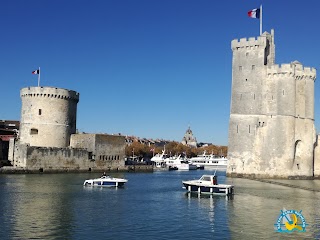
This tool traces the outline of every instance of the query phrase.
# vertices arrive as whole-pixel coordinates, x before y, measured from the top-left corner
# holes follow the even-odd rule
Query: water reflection
[[[7,192],[6,199],[6,210],[4,215],[5,221],[10,223],[11,229],[17,238],[25,239],[36,238],[47,238],[51,236],[62,236],[69,237],[67,229],[72,228],[73,216],[72,208],[69,207],[72,202],[70,198],[70,189],[63,183],[49,175],[43,176],[30,176],[18,175],[10,179],[13,181],[8,181],[6,185],[14,185],[14,191]]]
[[[182,172],[184,173],[168,172],[153,174],[139,174],[117,175],[130,180],[124,188],[101,188],[83,187],[84,180],[95,177],[91,174],[74,174],[18,175],[0,175],[0,239],[134,239],[264,239],[320,239],[319,227],[320,223],[320,193],[270,184],[244,179],[232,179],[219,176],[221,182],[228,182],[235,185],[235,195],[227,196],[219,196],[194,193],[187,193],[181,189],[181,181],[185,179],[198,178],[203,172]],[[308,225],[305,233],[296,233],[288,234],[275,232],[274,226],[282,208],[301,211]],[[301,184],[320,185],[316,180],[308,182],[298,182]]]
[[[316,229],[311,226],[315,224],[315,216],[319,216],[319,208],[315,207],[319,204],[319,194],[309,191],[293,188],[281,186],[244,179],[234,179],[235,188],[238,193],[234,196],[237,201],[232,201],[228,209],[229,221],[229,225],[232,236],[232,239],[246,239],[250,238],[257,239],[261,238],[272,239],[314,239]],[[290,234],[286,233],[279,233],[275,232],[275,224],[279,216],[280,212],[283,208],[296,210],[298,211],[302,210],[303,215],[310,227],[307,227],[307,232],[303,233],[294,232]]]
[[[195,192],[189,192],[185,193],[185,194],[188,199],[194,198],[203,199],[212,199],[212,201],[215,199],[224,199],[228,201],[229,200],[233,200],[234,196],[235,195],[228,195],[224,196],[211,194],[202,194]]]
[[[209,221],[210,227],[212,233],[220,232],[222,228],[227,227],[227,215],[226,211],[228,210],[228,201],[233,201],[233,195],[225,196],[206,194],[202,194],[194,192],[188,192],[184,194],[188,200],[190,205],[194,205],[197,200],[199,210],[204,212],[204,216],[206,213],[206,217],[207,218],[203,219],[203,223]]]

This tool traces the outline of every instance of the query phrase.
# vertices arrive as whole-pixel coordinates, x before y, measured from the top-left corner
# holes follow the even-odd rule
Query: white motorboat
[[[216,175],[203,175],[200,179],[196,180],[182,181],[182,185],[183,184],[185,189],[189,192],[195,192],[203,194],[227,195],[235,194],[234,193],[234,185],[218,184]]]
[[[205,150],[204,153],[195,157],[189,159],[189,162],[193,164],[197,165],[197,167],[212,168],[220,170],[225,170],[227,169],[228,159],[225,157],[212,154],[206,154]]]
[[[160,153],[155,155],[150,159],[154,166],[154,167],[158,168],[162,168],[166,167],[166,160],[168,157],[169,156],[165,153],[165,149],[164,151],[163,149],[161,155]]]
[[[181,158],[181,155],[179,155],[179,156],[167,158],[165,161],[166,162],[166,166],[170,168],[177,168],[177,170],[196,170],[197,168],[198,167],[194,164],[190,163],[185,159]]]
[[[102,177],[94,179],[91,179],[85,180],[83,185],[86,186],[92,186],[107,187],[120,187],[124,186],[124,185],[128,180],[126,179],[110,177],[111,176],[102,176]]]

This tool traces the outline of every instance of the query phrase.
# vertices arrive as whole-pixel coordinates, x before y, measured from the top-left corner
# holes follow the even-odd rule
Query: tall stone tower
[[[232,91],[229,130],[228,157],[229,161],[227,171],[227,176],[250,176],[270,178],[286,178],[293,177],[308,178],[313,176],[313,153],[316,136],[314,124],[314,83],[316,76],[316,69],[302,66],[299,62],[295,61],[289,64],[275,65],[275,56],[274,31],[271,29],[271,34],[266,32],[257,38],[233,40],[231,44],[233,53],[232,68]]]
[[[21,89],[20,94],[22,100],[20,130],[20,144],[29,144],[30,146],[53,147],[58,147],[62,148],[69,147],[70,135],[76,133],[76,122],[77,104],[79,100],[79,95],[77,92],[65,89],[50,87],[30,87]]]

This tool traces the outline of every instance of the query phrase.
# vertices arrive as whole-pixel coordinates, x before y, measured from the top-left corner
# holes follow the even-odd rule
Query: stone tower
[[[315,69],[302,66],[299,62],[295,61],[289,64],[275,65],[275,56],[274,31],[271,29],[271,34],[266,32],[257,38],[233,40],[231,44],[233,53],[232,66],[232,89],[229,131],[228,156],[229,161],[227,171],[227,176],[250,176],[272,178],[287,178],[291,177],[308,178],[313,176],[313,153],[316,136],[314,124],[314,83],[316,76]]]
[[[20,94],[22,100],[20,130],[20,144],[29,144],[30,146],[53,147],[65,148],[69,146],[70,135],[76,133],[76,122],[77,104],[79,100],[79,95],[77,92],[65,89],[50,87],[30,87],[21,89]]]

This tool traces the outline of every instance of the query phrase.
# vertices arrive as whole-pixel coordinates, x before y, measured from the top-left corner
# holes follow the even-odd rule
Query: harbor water
[[[225,177],[225,172],[217,172],[219,182],[235,185],[235,193],[232,197],[220,196],[210,196],[186,193],[182,186],[182,181],[200,178],[204,174],[213,174],[215,171],[203,170],[192,171],[156,171],[152,173],[117,173],[109,175],[129,179],[124,188],[83,187],[84,179],[100,177],[97,173],[65,174],[0,174],[0,239],[137,239],[185,239],[320,239],[320,192],[312,191],[245,179]],[[307,225],[305,232],[276,232],[275,225],[283,208],[301,211]],[[320,190],[320,180],[281,180],[284,182]]]

